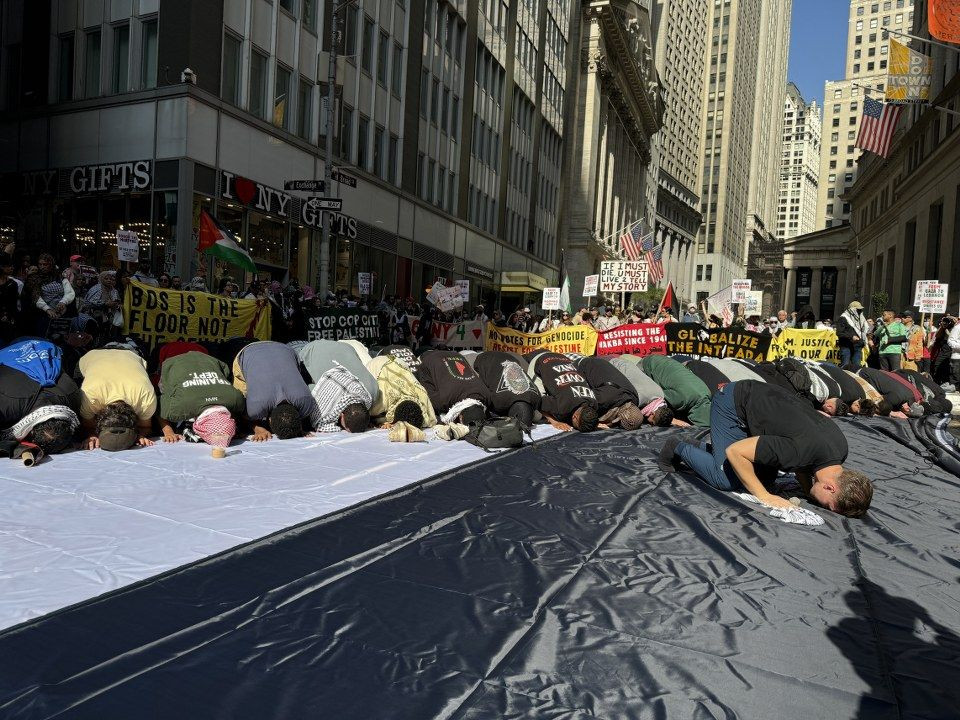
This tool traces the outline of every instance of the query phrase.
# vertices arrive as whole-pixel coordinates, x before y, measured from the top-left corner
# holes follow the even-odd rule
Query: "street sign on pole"
[[[325,192],[325,184],[323,180],[293,180],[284,182],[284,190],[289,191],[312,192]]]
[[[317,209],[335,211],[340,211],[342,208],[343,199],[332,198],[314,197],[308,200],[311,206]]]
[[[332,179],[333,180],[353,188],[357,188],[357,179],[354,177],[344,173],[338,170],[334,170],[331,175]]]

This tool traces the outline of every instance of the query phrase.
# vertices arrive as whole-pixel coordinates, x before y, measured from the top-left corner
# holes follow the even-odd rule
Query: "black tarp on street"
[[[960,479],[941,467],[956,458],[937,444],[934,428],[879,419],[842,422],[851,446],[851,465],[867,471],[877,482],[873,510],[864,522],[827,516],[821,528],[787,525],[681,474],[660,472],[652,459],[670,430],[564,435],[462,470],[13,628],[0,635],[0,718],[477,718],[958,718],[960,710]]]

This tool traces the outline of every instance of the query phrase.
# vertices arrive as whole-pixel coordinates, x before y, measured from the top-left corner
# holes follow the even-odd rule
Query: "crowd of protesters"
[[[0,455],[51,454],[77,445],[112,450],[184,440],[225,448],[240,431],[254,441],[300,437],[314,432],[359,431],[384,426],[394,441],[422,441],[427,427],[445,441],[475,435],[489,417],[507,416],[526,429],[538,421],[585,433],[600,427],[639,428],[642,424],[720,426],[738,455],[736,473],[722,467],[717,455],[699,446],[667,443],[659,461],[667,468],[682,462],[719,489],[743,488],[776,505],[749,468],[752,462],[803,472],[810,452],[830,463],[812,471],[809,494],[823,506],[856,517],[869,507],[870,481],[839,466],[846,452],[839,441],[822,448],[768,448],[736,429],[745,423],[754,435],[774,426],[771,409],[788,400],[794,422],[834,433],[818,417],[850,414],[912,417],[951,412],[945,392],[960,383],[960,326],[953,317],[915,322],[913,313],[886,311],[872,320],[855,301],[834,322],[817,318],[809,307],[768,317],[734,315],[729,323],[692,305],[675,317],[668,309],[603,305],[544,314],[522,305],[507,313],[479,305],[441,313],[432,303],[401,296],[357,297],[344,290],[319,295],[309,286],[254,280],[244,285],[224,276],[215,287],[218,295],[270,304],[272,339],[235,338],[219,343],[176,341],[150,348],[123,333],[123,300],[131,281],[174,290],[206,290],[206,278],[152,273],[149,262],[131,270],[95,270],[76,254],[61,269],[49,253],[15,262],[13,246],[0,253]],[[660,356],[610,358],[570,356],[539,349],[528,354],[447,350],[433,347],[432,323],[486,322],[528,333],[581,324],[602,331],[643,322],[695,322],[710,327],[732,326],[774,337],[788,328],[836,330],[842,356],[842,366],[786,358],[775,363]],[[381,321],[379,339],[366,346],[352,340],[306,340],[305,317],[322,308],[377,312]]]

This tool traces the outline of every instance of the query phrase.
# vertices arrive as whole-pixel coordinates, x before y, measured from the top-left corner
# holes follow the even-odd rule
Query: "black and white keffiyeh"
[[[59,405],[49,405],[37,408],[11,427],[0,433],[4,439],[24,440],[38,424],[54,419],[64,419],[69,421],[74,432],[79,426],[79,420],[75,412],[70,407]]]
[[[368,391],[356,377],[338,363],[334,367],[322,374],[313,387],[312,393],[317,409],[311,419],[312,424],[318,432],[337,432],[341,430],[339,419],[344,409],[351,404],[362,403],[369,411],[373,401]]]

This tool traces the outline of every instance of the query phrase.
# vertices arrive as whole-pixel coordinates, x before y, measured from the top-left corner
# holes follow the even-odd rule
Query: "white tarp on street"
[[[0,630],[304,522],[345,508],[487,456],[485,452],[465,442],[390,443],[384,430],[356,435],[338,434],[258,444],[248,441],[231,448],[227,459],[211,459],[209,445],[179,443],[110,454],[100,450],[59,455],[31,469],[11,460],[0,463]],[[540,426],[533,432],[536,439],[556,433],[550,426]]]

